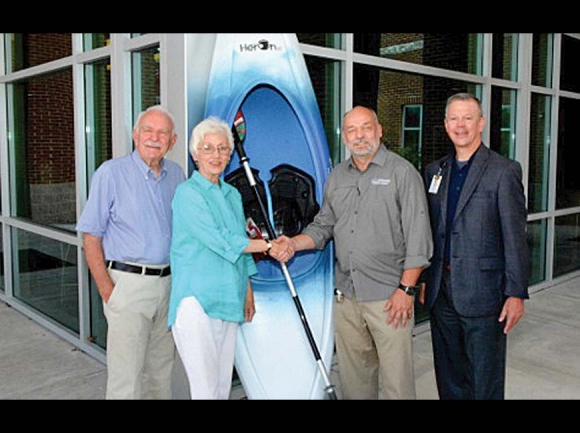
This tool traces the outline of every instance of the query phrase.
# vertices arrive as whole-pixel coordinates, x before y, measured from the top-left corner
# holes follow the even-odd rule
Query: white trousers
[[[175,322],[172,327],[173,337],[189,381],[191,399],[210,399],[227,400],[230,396],[238,324],[209,317],[194,296],[183,298],[178,308]]]

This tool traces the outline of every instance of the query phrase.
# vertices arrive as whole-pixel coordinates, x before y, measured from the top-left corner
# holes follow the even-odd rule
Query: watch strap
[[[401,283],[398,285],[398,289],[400,289],[408,295],[411,296],[415,296],[417,292],[418,289],[417,286],[407,286]]]

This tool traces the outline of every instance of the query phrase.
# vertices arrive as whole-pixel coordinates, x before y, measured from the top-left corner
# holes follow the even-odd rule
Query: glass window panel
[[[5,291],[4,282],[4,257],[3,240],[2,231],[1,229],[0,231],[0,292],[4,292]]]
[[[8,33],[5,38],[6,44],[7,72],[10,73],[35,66],[72,55],[71,33]]]
[[[297,33],[297,37],[300,43],[302,43],[338,49],[342,48],[341,39],[341,33]]]
[[[341,117],[338,108],[340,105],[340,64],[336,61],[310,56],[305,56],[305,60],[322,118],[323,123],[331,157],[333,164],[337,163],[342,159],[343,151],[341,147],[340,128]]]
[[[533,34],[532,71],[532,85],[541,86],[551,88],[553,84],[552,80],[553,58],[553,34],[549,33],[541,33],[537,34]]]
[[[160,55],[158,46],[154,46],[140,51],[137,51],[132,54],[133,112],[133,118],[135,121],[139,113],[149,107],[160,103],[160,76],[159,63]]]
[[[391,71],[359,64],[354,64],[353,105],[364,105],[375,109],[383,128],[383,142],[389,149],[399,153],[407,151],[401,151],[404,107],[411,105],[421,106],[422,114],[421,144],[420,155],[417,149],[412,153],[403,155],[411,161],[418,161],[417,168],[423,167],[429,162],[447,154],[451,149],[451,144],[444,127],[444,113],[446,101],[449,96],[457,92],[470,91],[477,94],[477,89],[475,85],[445,78],[425,76],[414,74]]]
[[[76,222],[75,150],[72,71],[70,68],[55,73],[38,76],[9,85],[10,110],[8,110],[9,126],[10,179],[12,194],[12,215],[28,219],[39,224],[55,225],[61,228],[72,228]]]
[[[110,64],[107,60],[85,65],[86,132],[87,152],[87,176],[89,185],[93,174],[100,164],[112,157],[111,105]],[[90,335],[88,340],[104,349],[106,348],[106,341],[107,325],[103,310],[102,300],[91,274],[89,280]]]
[[[13,253],[14,296],[57,322],[78,333],[79,329],[79,307],[77,267],[77,251],[76,246],[18,229],[12,228],[12,236],[15,249]]]
[[[84,51],[88,51],[110,45],[110,33],[83,33],[83,45]]]
[[[107,337],[107,329],[108,331],[107,322],[104,313],[102,299],[98,291],[96,284],[91,274],[89,281],[89,293],[90,315],[90,332],[89,341],[99,346],[104,349],[106,349]]]
[[[571,36],[563,35],[562,37],[561,54],[561,65],[560,86],[562,90],[574,92],[580,92],[580,63],[577,58],[580,58],[580,40]]]
[[[496,78],[500,78],[513,81],[517,81],[517,72],[518,38],[518,34],[512,33],[497,33],[493,35],[493,44],[492,52],[493,56],[492,63],[492,75]]]
[[[580,206],[580,171],[578,168],[578,144],[580,141],[580,130],[577,126],[580,118],[580,100],[572,99],[561,97],[559,107],[558,137],[557,152],[556,177],[556,208],[559,209],[576,206]]]
[[[421,105],[412,105],[404,107],[404,128],[407,129],[416,128],[420,128],[421,124]]]
[[[572,214],[555,218],[555,234],[554,257],[554,278],[570,272],[580,269],[580,214]]]
[[[399,153],[410,161],[420,170],[422,166],[421,157],[422,139],[421,135],[422,127],[422,115],[421,111],[422,107],[419,105],[411,105],[403,107],[403,132],[402,137],[403,139]]]
[[[538,94],[532,94],[531,102],[530,121],[530,146],[528,162],[529,166],[528,173],[528,208],[529,212],[540,212],[547,211],[548,207],[548,192],[550,152],[551,108],[551,97]]]
[[[530,273],[528,283],[530,285],[536,284],[545,280],[546,278],[546,259],[547,237],[547,220],[544,219],[528,222],[527,227],[527,241],[530,253]]]
[[[86,112],[86,124],[85,128],[87,149],[87,178],[89,185],[93,173],[101,163],[112,157],[112,153],[111,90],[110,65],[108,59],[98,62],[85,65],[85,90]]]
[[[490,127],[490,148],[507,157],[513,159],[515,155],[516,137],[516,91],[495,87],[492,88],[491,107],[491,119],[488,120]]]
[[[470,33],[354,33],[354,50],[361,53],[429,66],[480,75],[482,71],[482,34]]]

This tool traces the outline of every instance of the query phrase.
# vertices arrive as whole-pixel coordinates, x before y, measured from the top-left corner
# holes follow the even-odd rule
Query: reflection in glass
[[[320,111],[333,164],[338,163],[341,159],[340,123],[341,119],[338,109],[340,105],[340,67],[339,62],[326,59],[309,56],[305,56],[305,60]]]
[[[341,33],[297,33],[298,42],[302,43],[338,49],[342,48],[341,39]]]
[[[397,72],[363,65],[354,64],[353,105],[364,105],[375,109],[383,128],[382,142],[391,150],[403,155],[419,169],[429,162],[445,155],[451,150],[451,143],[444,128],[444,114],[447,98],[454,93],[468,91],[477,94],[477,86],[447,78],[424,76],[416,74]],[[413,137],[405,137],[404,118],[406,107],[411,107],[415,113],[420,112],[421,131],[413,139],[420,142],[416,146],[402,147],[406,140]],[[415,121],[420,121],[417,115]]]
[[[106,350],[107,336],[107,332],[108,328],[103,308],[103,301],[98,291],[97,286],[91,274],[89,280],[89,293],[90,315],[90,336],[88,340]]]
[[[83,47],[84,51],[88,51],[102,47],[110,45],[110,33],[83,33]]]
[[[89,185],[93,174],[100,164],[112,157],[112,134],[110,81],[111,81],[109,62],[105,60],[85,65],[86,132],[87,152],[87,180]],[[89,340],[102,348],[106,348],[106,341],[107,325],[103,310],[102,299],[92,277],[89,273],[89,281],[90,335]]]
[[[156,105],[160,103],[160,77],[159,62],[160,58],[159,47],[155,46],[140,51],[132,52],[132,59],[133,113],[133,120],[135,121],[139,113],[150,106]]]
[[[402,139],[400,153],[414,164],[420,170],[422,166],[421,159],[422,138],[421,134],[422,130],[422,106],[411,104],[403,107],[403,113],[402,126],[403,130],[402,135]]]
[[[553,34],[549,33],[541,33],[537,34],[533,34],[532,73],[532,84],[538,86],[551,88],[552,87],[553,52]]]
[[[480,75],[482,74],[482,34],[470,33],[354,33],[354,48],[355,52],[417,64]]]
[[[543,219],[528,222],[527,227],[527,241],[530,254],[530,273],[528,283],[530,285],[536,284],[545,280],[546,278],[546,257],[547,235],[547,220]]]
[[[493,35],[493,45],[492,52],[493,56],[492,63],[492,77],[499,78],[512,81],[517,81],[518,77],[517,72],[518,58],[518,34],[514,33],[498,33]]]
[[[551,110],[551,97],[533,93],[531,99],[530,124],[530,142],[528,164],[528,210],[530,213],[548,211],[548,192],[550,152]]]
[[[580,141],[580,130],[578,127],[578,119],[580,119],[580,100],[572,99],[561,97],[559,107],[558,137],[557,152],[556,177],[556,208],[559,209],[576,206],[580,206],[580,171],[578,167],[578,144]]]
[[[0,280],[0,292],[4,292],[5,291],[4,282],[4,256],[3,241],[2,230],[0,230],[0,268],[2,272],[1,271]]]
[[[77,251],[76,246],[18,229],[13,227],[11,232],[15,249],[13,253],[14,296],[57,322],[78,333],[79,329],[79,317],[77,263]]]
[[[110,81],[111,81],[109,64],[108,60],[97,62],[85,65],[85,90],[86,112],[86,123],[85,130],[86,134],[87,156],[87,179],[89,186],[92,175],[101,163],[112,157],[111,106]]]
[[[513,160],[515,156],[516,136],[516,91],[497,87],[493,87],[491,101],[491,119],[488,120],[490,127],[490,148]]]
[[[7,73],[11,73],[35,66],[72,55],[72,42],[71,33],[7,33],[5,39],[6,59],[6,65]]]
[[[554,264],[554,277],[556,277],[580,269],[580,214],[572,214],[559,217],[556,217],[555,222]]]
[[[571,36],[563,35],[562,37],[561,52],[561,62],[560,89],[573,92],[580,92],[580,63],[578,60],[580,57],[580,40]]]
[[[57,225],[65,229],[76,222],[75,144],[74,137],[74,122],[72,70],[68,68],[56,73],[38,76],[9,85],[8,91],[12,109],[8,111],[9,126],[10,182],[13,193],[12,216],[22,217],[39,224]]]

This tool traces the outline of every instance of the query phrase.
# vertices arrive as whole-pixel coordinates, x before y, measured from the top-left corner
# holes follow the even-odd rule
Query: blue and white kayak
[[[215,115],[232,124],[240,110],[245,122],[244,149],[264,200],[270,220],[276,231],[291,236],[299,233],[312,218],[322,202],[324,184],[331,167],[329,151],[319,110],[304,59],[299,49],[296,34],[217,34],[208,83],[204,116]],[[239,327],[235,364],[236,370],[249,399],[324,399],[326,395],[324,378],[320,371],[285,277],[278,262],[268,259],[257,262],[259,274],[252,278],[256,307],[254,320]],[[287,265],[322,361],[328,368],[331,364],[334,348],[333,325],[333,247],[331,242],[323,251],[299,252]],[[224,174],[225,180],[235,185],[242,193],[246,214],[256,220],[261,218],[248,185],[239,159],[235,153]]]

